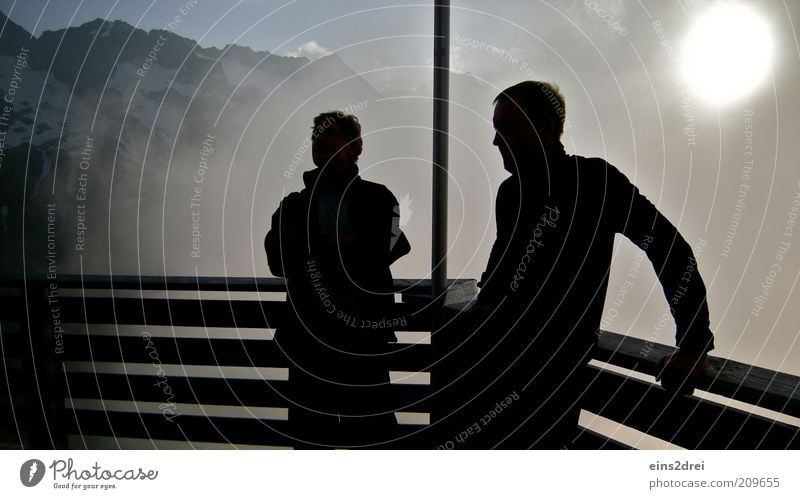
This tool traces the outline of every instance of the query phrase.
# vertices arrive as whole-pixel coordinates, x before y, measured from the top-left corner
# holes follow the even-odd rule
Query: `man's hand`
[[[660,359],[656,367],[656,381],[660,381],[663,388],[670,392],[688,395],[692,394],[698,380],[704,375],[708,368],[708,362],[707,355],[704,353],[699,356],[695,353],[685,353],[678,351]]]

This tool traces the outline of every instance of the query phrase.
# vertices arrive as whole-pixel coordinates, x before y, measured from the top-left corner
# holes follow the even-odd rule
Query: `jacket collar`
[[[360,179],[358,167],[353,162],[350,167],[344,173],[318,167],[313,170],[310,170],[303,173],[303,179],[305,187],[313,190],[326,189],[343,190],[354,181]]]

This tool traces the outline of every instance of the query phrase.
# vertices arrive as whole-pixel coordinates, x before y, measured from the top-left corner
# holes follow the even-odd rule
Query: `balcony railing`
[[[3,358],[2,409],[3,446],[11,448],[95,448],[110,440],[114,446],[146,448],[240,446],[296,447],[288,419],[286,383],[291,369],[272,340],[272,334],[289,312],[284,302],[285,281],[271,278],[92,276],[61,276],[57,279],[5,280],[0,287],[2,298],[0,346]],[[712,356],[710,370],[695,396],[672,396],[652,381],[656,361],[673,348],[605,331],[601,334],[595,361],[590,366],[595,377],[582,405],[585,410],[682,447],[708,449],[800,449],[800,431],[794,418],[800,418],[800,377]],[[388,356],[398,425],[388,430],[383,448],[434,448],[429,413],[434,392],[430,372],[435,363],[431,339],[433,304],[423,298],[430,295],[430,281],[396,280],[398,313],[410,318],[398,331],[400,341]],[[630,447],[585,427],[570,447],[590,449]]]

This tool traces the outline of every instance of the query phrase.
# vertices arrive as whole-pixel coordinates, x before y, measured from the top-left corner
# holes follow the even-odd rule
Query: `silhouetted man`
[[[581,396],[588,386],[585,368],[595,345],[606,293],[615,234],[621,233],[645,251],[658,275],[677,326],[678,353],[663,360],[662,383],[671,390],[686,390],[706,366],[706,352],[713,347],[704,287],[691,248],[675,228],[616,168],[601,159],[567,155],[560,141],[565,117],[564,99],[553,84],[527,80],[502,91],[494,101],[494,145],[498,147],[506,170],[512,175],[500,185],[496,202],[497,237],[480,284],[481,290],[471,315],[475,324],[449,362],[463,366],[445,382],[460,393],[447,407],[445,423],[451,435],[442,434],[443,442],[457,448],[560,448],[572,440],[576,430]]]
[[[389,344],[397,341],[393,329],[404,320],[393,315],[394,295],[390,265],[410,250],[410,245],[399,227],[399,210],[397,200],[385,186],[360,179],[357,160],[362,151],[361,127],[356,117],[336,111],[316,115],[312,132],[312,154],[316,169],[303,173],[305,188],[284,198],[272,218],[272,226],[264,241],[271,273],[287,278],[289,312],[285,324],[277,329],[275,340],[290,359],[290,422],[294,427],[298,445],[342,446],[376,444],[396,423],[388,396],[389,378],[385,355]]]

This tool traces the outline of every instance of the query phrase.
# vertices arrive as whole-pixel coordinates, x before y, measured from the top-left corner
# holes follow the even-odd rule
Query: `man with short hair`
[[[357,162],[363,147],[360,122],[355,117],[337,110],[316,115],[312,129],[312,154],[316,169],[303,173],[305,188],[284,198],[272,218],[272,226],[264,241],[271,273],[287,278],[288,315],[276,331],[275,340],[290,360],[289,416],[297,446],[349,446],[379,444],[396,423],[389,398],[389,375],[385,360],[389,344],[396,342],[394,327],[403,320],[394,313],[393,280],[389,265],[410,251],[410,244],[399,227],[399,208],[395,197],[385,186],[360,179]]]
[[[713,348],[705,290],[692,250],[677,230],[618,169],[601,159],[567,155],[561,142],[565,119],[565,101],[554,84],[527,80],[502,91],[495,100],[493,123],[496,132],[493,143],[500,151],[505,169],[512,175],[500,185],[496,202],[497,236],[480,283],[481,289],[472,315],[475,325],[449,363],[465,366],[445,382],[454,395],[441,416],[453,435],[461,435],[462,448],[563,448],[575,436],[581,395],[590,384],[585,368],[596,342],[607,289],[615,233],[623,234],[645,252],[655,268],[676,323],[677,353],[661,360],[663,385],[670,390],[689,391],[707,366],[706,352]]]

